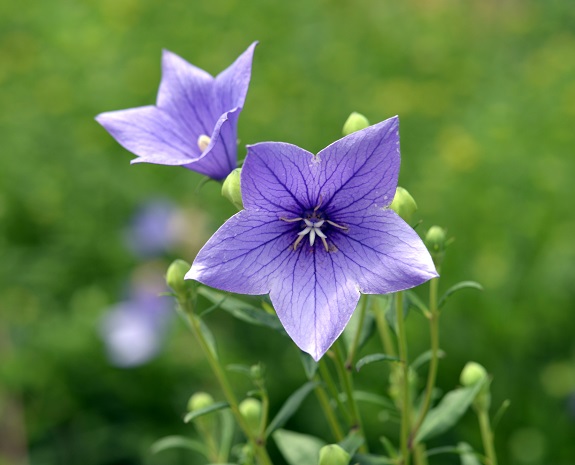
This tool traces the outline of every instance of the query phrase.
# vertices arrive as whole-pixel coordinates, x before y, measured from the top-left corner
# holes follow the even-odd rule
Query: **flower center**
[[[203,134],[198,137],[197,143],[198,147],[202,153],[206,150],[209,145],[211,141],[210,137],[204,134]]]
[[[303,222],[304,229],[298,232],[295,242],[293,244],[293,250],[295,251],[304,238],[308,235],[310,246],[313,247],[317,237],[319,237],[326,251],[329,252],[328,239],[322,228],[330,226],[343,230],[349,229],[327,219],[324,219],[320,213],[318,213],[319,206],[314,208],[313,212],[305,217],[289,218],[281,217],[280,220],[290,223],[299,222]]]

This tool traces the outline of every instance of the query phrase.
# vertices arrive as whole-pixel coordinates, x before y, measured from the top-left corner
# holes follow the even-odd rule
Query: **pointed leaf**
[[[358,449],[362,446],[365,440],[357,430],[353,430],[342,440],[337,444],[341,447],[352,456],[356,453]]]
[[[416,309],[424,315],[426,316],[430,314],[429,310],[427,307],[415,292],[411,291],[405,291],[405,296],[407,297],[408,301],[411,306],[412,307]]]
[[[374,324],[375,320],[374,315],[370,312],[365,312],[361,328],[359,328],[361,317],[361,313],[358,308],[353,314],[342,334],[344,342],[348,351],[354,342],[357,332],[360,331],[359,339],[357,349],[361,348],[369,338],[373,332],[375,328]],[[369,305],[369,302],[364,303],[360,301],[359,305]],[[372,296],[362,296],[362,299],[367,299]]]
[[[401,360],[396,357],[381,353],[374,353],[376,354],[371,354],[364,357],[359,360],[356,365],[356,370],[358,371],[364,366],[371,363],[381,361],[391,361],[398,362]]]
[[[442,308],[443,306],[452,294],[462,289],[469,288],[475,289],[483,291],[483,287],[478,283],[474,281],[463,281],[454,285],[448,289],[440,299],[438,304],[438,308]]]
[[[396,410],[395,404],[388,398],[380,395],[365,391],[356,390],[353,392],[353,396],[356,401],[370,403],[381,406],[386,409],[392,410]]]
[[[457,422],[470,406],[483,384],[483,380],[471,386],[460,388],[447,393],[436,407],[429,411],[415,438],[417,443],[423,441],[440,434],[447,430],[457,423]]]
[[[396,294],[389,294],[388,296],[389,300],[385,315],[388,324],[395,334],[397,334],[397,326],[396,305],[395,301],[397,297]],[[403,298],[402,301],[403,315],[406,320],[409,310],[409,303],[408,299]]]
[[[209,455],[208,451],[204,444],[196,440],[181,436],[177,436],[167,436],[154,442],[151,447],[151,452],[155,454],[168,449],[177,448],[183,448],[195,451],[206,457]]]
[[[274,431],[273,437],[278,447],[284,458],[289,465],[316,465],[319,457],[319,452],[322,447],[326,445],[324,441],[316,437],[281,429]]]
[[[241,300],[233,297],[228,294],[220,292],[202,286],[198,288],[198,293],[214,303],[218,303],[220,308],[226,311],[238,319],[251,324],[268,327],[285,334],[285,332],[277,316],[268,313],[262,309]]]
[[[184,420],[185,423],[188,423],[193,420],[207,414],[229,407],[229,404],[226,402],[217,402],[212,404],[207,407],[189,412],[185,415]]]
[[[224,460],[228,459],[231,450],[235,429],[235,423],[233,415],[230,410],[222,410],[219,412],[220,420],[220,432],[219,453],[219,457]]]
[[[218,359],[217,347],[215,339],[211,331],[208,327],[203,320],[195,316],[192,316],[199,319],[200,329],[207,343],[215,358]]]
[[[294,392],[286,401],[277,414],[270,423],[266,430],[265,435],[267,437],[275,430],[282,427],[286,422],[298,409],[307,396],[319,383],[317,382],[309,381]]]
[[[423,365],[427,363],[431,360],[432,354],[432,350],[427,350],[429,351],[424,352],[417,357],[411,364],[410,366],[412,370],[416,371]],[[446,356],[445,352],[440,349],[437,354],[440,359]]]
[[[383,465],[396,464],[396,461],[390,458],[382,456],[371,455],[365,454],[357,454],[352,457],[352,459],[350,463],[354,464],[363,465]]]

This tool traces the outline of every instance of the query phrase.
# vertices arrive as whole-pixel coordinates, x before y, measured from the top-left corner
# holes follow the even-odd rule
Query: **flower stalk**
[[[398,338],[399,354],[402,366],[402,398],[401,421],[401,432],[400,439],[402,455],[402,460],[401,465],[409,465],[410,460],[409,437],[411,413],[410,393],[409,384],[409,370],[407,346],[403,310],[403,296],[402,292],[395,293],[395,298],[397,325],[397,334]]]
[[[497,465],[497,460],[494,445],[493,436],[493,432],[491,428],[489,416],[487,409],[476,409],[476,411],[478,418],[483,446],[486,457],[486,465]]]

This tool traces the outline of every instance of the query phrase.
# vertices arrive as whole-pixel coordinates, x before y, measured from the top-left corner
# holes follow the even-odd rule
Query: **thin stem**
[[[327,421],[331,431],[336,441],[338,442],[344,439],[344,435],[337,419],[330,404],[328,396],[323,386],[318,384],[314,390]],[[317,381],[321,381],[319,375],[316,375],[315,377]]]
[[[194,335],[205,355],[218,381],[226,399],[235,418],[240,427],[253,447],[258,460],[261,465],[273,465],[265,448],[262,438],[256,438],[240,412],[237,400],[225,373],[204,336],[200,326],[200,321],[198,317],[194,315],[187,301],[180,303],[189,322]]]
[[[353,429],[357,428],[360,435],[365,438],[364,430],[363,427],[357,404],[353,395],[353,380],[350,371],[345,368],[345,364],[343,354],[340,347],[341,339],[338,339],[334,345],[336,367],[340,376],[346,397],[352,424],[351,427]],[[360,448],[360,452],[367,453],[368,451],[365,441]]]
[[[423,444],[419,444],[415,446],[414,451],[414,464],[417,465],[428,465],[425,446]]]
[[[348,371],[352,369],[355,357],[359,344],[366,312],[368,299],[368,296],[365,295],[361,297],[361,304],[359,310],[359,320],[356,333],[349,349],[348,356],[345,362],[345,367]]]
[[[402,363],[402,397],[401,428],[401,440],[402,460],[401,465],[409,465],[410,460],[408,443],[410,427],[410,419],[411,415],[410,406],[409,377],[409,371],[407,345],[404,323],[403,306],[403,295],[401,291],[395,294],[397,326],[397,331],[400,359]]]
[[[421,426],[430,407],[433,392],[435,385],[437,374],[439,358],[439,319],[440,313],[437,305],[438,301],[438,288],[439,278],[435,278],[430,281],[429,304],[430,312],[428,316],[430,327],[431,357],[426,386],[424,400],[416,424],[411,433],[409,446],[412,447],[412,443],[418,431]]]
[[[396,351],[394,346],[390,332],[389,326],[386,320],[385,315],[385,311],[381,307],[378,299],[374,297],[373,302],[373,309],[375,317],[377,329],[384,348],[386,354],[394,357],[396,355]]]
[[[497,465],[497,460],[494,447],[493,437],[493,433],[491,429],[489,416],[487,409],[476,409],[480,427],[482,441],[484,450],[486,457],[486,465]]]

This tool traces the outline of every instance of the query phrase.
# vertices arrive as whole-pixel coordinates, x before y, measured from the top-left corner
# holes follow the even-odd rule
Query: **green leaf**
[[[411,364],[410,366],[412,370],[416,371],[423,365],[427,363],[431,360],[432,354],[432,350],[427,350],[429,351],[424,352],[417,357]],[[440,350],[438,350],[438,358],[442,359],[446,355],[444,351]]]
[[[318,363],[308,354],[302,351],[299,351],[300,357],[306,376],[309,380],[313,379],[317,371],[318,367]]]
[[[337,444],[342,448],[351,455],[354,455],[357,451],[363,444],[365,440],[357,430],[353,430],[341,441]]]
[[[451,295],[458,291],[462,289],[469,288],[475,289],[483,291],[483,287],[478,283],[474,281],[463,281],[454,285],[447,290],[443,295],[439,301],[438,308],[442,308]]]
[[[493,418],[492,423],[492,431],[494,431],[499,423],[501,419],[509,407],[511,403],[510,399],[505,399],[507,400],[504,400],[500,407],[497,411]]]
[[[356,390],[353,392],[353,396],[356,401],[361,402],[371,403],[382,407],[386,409],[392,410],[396,410],[395,404],[388,398],[380,395],[365,391]]]
[[[215,358],[218,359],[217,347],[216,344],[215,339],[211,331],[201,318],[194,315],[193,314],[192,318],[198,318],[199,322],[200,330],[210,349]]]
[[[395,301],[397,297],[396,294],[389,294],[385,296],[388,297],[387,309],[385,306],[382,308],[386,308],[385,315],[388,324],[391,329],[397,334],[397,324],[396,305]],[[402,302],[403,313],[404,319],[406,319],[409,311],[409,300],[403,297]]]
[[[436,407],[429,411],[415,438],[416,442],[420,442],[440,434],[447,430],[457,423],[457,422],[470,406],[483,384],[483,380],[474,385],[454,390],[447,393]]]
[[[430,311],[427,307],[415,292],[411,291],[405,291],[405,295],[407,298],[410,305],[419,311],[425,316],[430,315]]]
[[[364,357],[359,360],[356,364],[356,370],[358,371],[365,365],[380,361],[392,361],[397,362],[401,359],[386,354],[380,353],[374,353],[376,354],[371,354]]]
[[[221,308],[229,313],[236,318],[251,324],[268,327],[284,334],[285,332],[281,323],[276,315],[272,315],[259,308],[241,300],[233,297],[225,293],[220,292],[202,286],[198,289],[198,293],[209,300],[214,303],[218,303]]]
[[[208,458],[209,453],[204,444],[196,440],[181,436],[177,436],[168,436],[160,439],[154,442],[151,447],[151,452],[155,454],[168,449],[177,448],[183,448],[195,451]]]
[[[220,420],[220,431],[219,454],[220,459],[227,460],[229,456],[231,450],[235,429],[235,421],[232,412],[229,410],[222,410],[219,412]]]
[[[207,414],[229,407],[229,404],[226,402],[217,402],[212,404],[207,407],[189,412],[185,415],[184,420],[185,423],[188,423],[193,420]]]
[[[319,383],[314,381],[309,381],[292,393],[283,405],[280,410],[267,427],[265,434],[266,438],[275,430],[282,427],[286,422],[298,409],[307,396]]]
[[[246,365],[236,364],[231,364],[226,366],[226,369],[229,371],[239,373],[245,375],[251,379],[252,375],[251,374],[251,367]]]
[[[324,441],[316,437],[281,429],[274,431],[273,437],[278,448],[289,465],[316,465],[319,457],[319,452],[322,447],[326,445]]]
[[[342,334],[345,345],[348,351],[354,342],[358,329],[360,332],[357,349],[362,347],[372,334],[375,328],[374,321],[375,323],[375,318],[372,313],[366,311],[361,328],[358,327],[361,319],[361,313],[357,307]],[[358,307],[362,305],[367,305],[369,309],[369,302],[363,302],[360,300]],[[371,296],[364,295],[361,299],[369,299]]]
[[[390,458],[382,456],[378,456],[365,454],[357,454],[352,457],[351,463],[361,465],[381,465],[396,464],[396,461]]]

